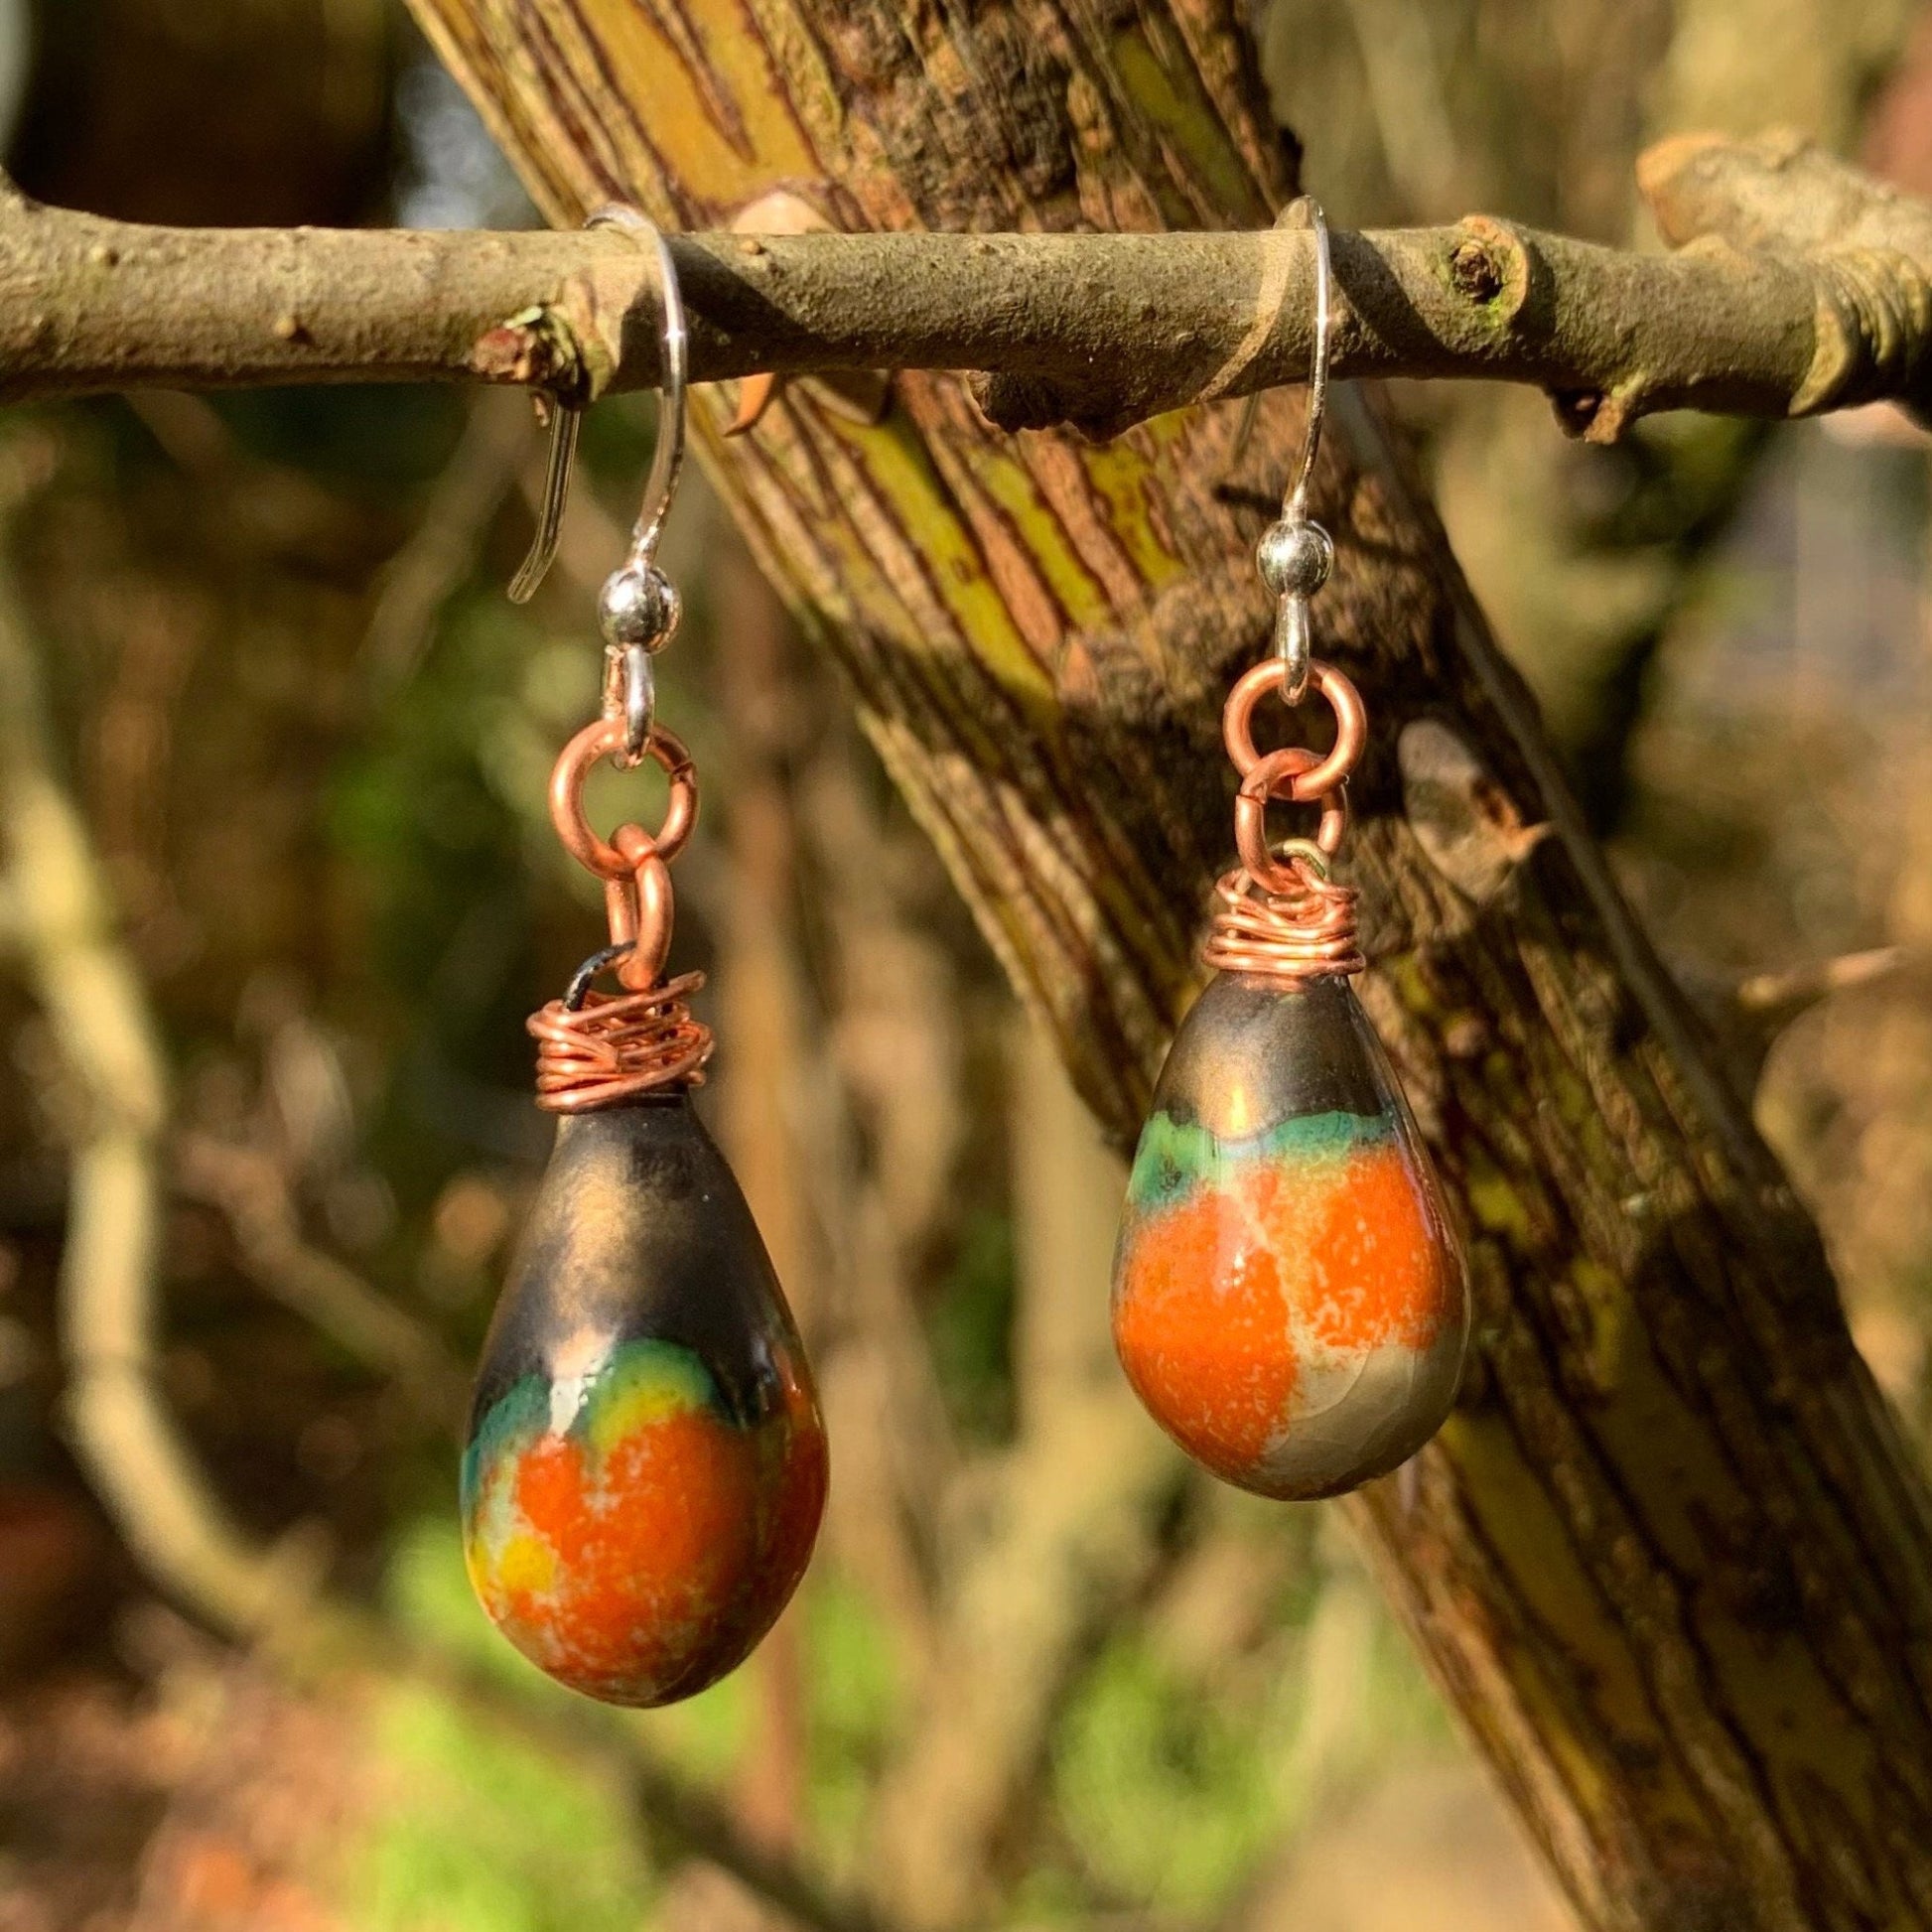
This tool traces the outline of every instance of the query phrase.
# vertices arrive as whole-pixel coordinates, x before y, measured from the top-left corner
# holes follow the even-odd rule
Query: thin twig
[[[1575,431],[1607,442],[1638,415],[1670,406],[1785,417],[1893,397],[1918,408],[1932,400],[1932,209],[1789,138],[1742,144],[1681,137],[1644,157],[1639,182],[1674,254],[1641,256],[1475,215],[1450,227],[1335,234],[1334,377],[1469,377],[1530,383],[1552,392]],[[476,379],[545,387],[574,398],[656,382],[657,330],[629,322],[654,312],[649,254],[623,233],[178,229],[139,226],[37,206],[13,192],[0,195],[0,398],[145,386],[195,388],[292,382]],[[1306,234],[1269,230],[1239,233],[687,235],[672,248],[690,317],[693,379],[889,367],[989,371],[983,406],[1010,429],[1067,419],[1102,430],[1184,403],[1299,380],[1309,360],[1311,259]]]
[[[377,599],[360,649],[360,663],[376,696],[382,697],[408,682],[428,648],[439,615],[473,570],[484,537],[536,446],[527,409],[510,396],[478,395],[463,435],[435,486],[414,533],[382,569]]]
[[[309,1321],[368,1368],[393,1378],[425,1421],[444,1426],[461,1422],[468,1381],[432,1329],[390,1302],[342,1261],[304,1239],[285,1173],[271,1154],[191,1132],[176,1139],[176,1179],[186,1193],[215,1208],[228,1223],[242,1267],[262,1289]]]
[[[1915,962],[1912,953],[1904,947],[1891,945],[1843,955],[1784,972],[1755,975],[1738,985],[1735,997],[1738,1010],[1759,1023],[1784,1024],[1831,995],[1892,978]]]

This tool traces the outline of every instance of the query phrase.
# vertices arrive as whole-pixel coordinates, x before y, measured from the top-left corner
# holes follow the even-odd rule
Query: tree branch
[[[1441,228],[1335,234],[1335,377],[1474,377],[1536,384],[1553,394],[1570,429],[1608,442],[1638,415],[1675,406],[1762,416],[1802,415],[1884,398],[1932,408],[1932,210],[1788,136],[1741,144],[1685,136],[1650,151],[1639,182],[1674,254],[1640,255],[1477,216]],[[145,227],[38,206],[12,192],[0,199],[0,399],[149,386],[202,388],[295,382],[478,379],[543,387],[575,399],[655,383],[658,358],[649,255],[622,233],[192,229]],[[1302,380],[1311,352],[1311,257],[1306,232],[1142,234],[693,234],[675,241],[696,379],[881,367],[985,370],[982,404],[1007,429],[1070,420],[1103,432],[1186,402]]]

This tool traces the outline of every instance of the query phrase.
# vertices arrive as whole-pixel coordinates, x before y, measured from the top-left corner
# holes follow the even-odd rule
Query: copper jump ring
[[[639,991],[655,983],[667,960],[672,939],[674,902],[669,869],[654,842],[634,824],[624,824],[614,835],[615,844],[632,863],[626,880],[606,882],[607,908],[612,944],[628,944],[630,950],[618,967],[618,977],[628,990]]]
[[[1288,747],[1258,759],[1243,778],[1235,803],[1236,844],[1243,866],[1251,878],[1268,894],[1282,896],[1303,890],[1302,878],[1275,858],[1268,841],[1265,812],[1270,801],[1291,802],[1307,776],[1322,762],[1305,748]],[[1304,802],[1319,804],[1320,816],[1313,842],[1328,859],[1338,851],[1349,822],[1344,789],[1339,785]]]
[[[1331,750],[1296,776],[1290,794],[1295,802],[1311,803],[1338,787],[1356,767],[1367,741],[1366,709],[1353,683],[1334,666],[1316,659],[1310,664],[1310,679],[1331,706],[1336,722],[1336,740]],[[1256,664],[1238,680],[1229,695],[1223,715],[1223,739],[1228,755],[1244,780],[1262,759],[1252,736],[1252,716],[1262,696],[1285,689],[1289,667],[1277,656]]]
[[[566,745],[553,769],[549,794],[550,818],[565,849],[591,872],[611,883],[630,880],[634,869],[616,844],[599,837],[585,818],[582,800],[583,783],[600,757],[624,753],[625,723],[618,719],[601,719],[585,727]],[[668,863],[682,849],[697,819],[698,795],[693,759],[679,738],[660,726],[653,726],[643,749],[668,775],[670,793],[663,822],[649,842],[659,860]]]
[[[1289,839],[1276,849],[1267,842],[1265,815],[1269,801],[1288,801],[1288,793],[1319,765],[1314,754],[1303,748],[1287,748],[1258,759],[1243,781],[1236,803],[1236,834],[1242,865],[1217,883],[1217,903],[1203,950],[1204,962],[1218,970],[1268,977],[1295,984],[1357,973],[1363,966],[1356,919],[1357,892],[1330,877],[1329,862],[1346,832],[1347,807],[1341,786],[1318,797],[1321,818],[1314,839]]]

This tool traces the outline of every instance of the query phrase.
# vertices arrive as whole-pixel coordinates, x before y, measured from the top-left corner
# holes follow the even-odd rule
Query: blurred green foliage
[[[382,1797],[346,1862],[344,1906],[363,1932],[630,1932],[648,1907],[652,1888],[627,1811],[620,1799],[586,1777],[569,1775],[535,1749],[510,1742],[425,1690],[399,1685],[386,1691],[370,1726],[372,1777]]]

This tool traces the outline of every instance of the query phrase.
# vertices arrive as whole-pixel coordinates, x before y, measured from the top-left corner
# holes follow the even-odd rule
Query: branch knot
[[[1893,249],[1862,247],[1824,253],[1816,263],[1817,313],[1814,353],[1809,371],[1790,402],[1794,418],[1883,397],[1898,397],[1918,411],[1932,395],[1932,283],[1921,265]]]

